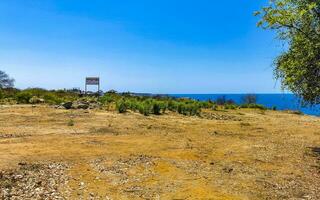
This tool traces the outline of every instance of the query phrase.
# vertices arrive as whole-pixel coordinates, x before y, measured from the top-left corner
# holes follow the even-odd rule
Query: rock
[[[73,104],[73,102],[64,102],[66,103],[62,103],[61,106],[62,106],[66,109],[71,109]]]
[[[74,104],[73,102],[72,108],[75,109],[88,109],[89,108],[89,104],[86,102],[75,102]]]
[[[224,170],[223,171],[227,173],[231,173],[234,169],[230,167],[226,167],[222,169]]]
[[[99,102],[93,102],[91,103],[90,104],[89,109],[94,109],[101,108],[102,104]]]
[[[44,103],[45,101],[45,100],[36,96],[33,96],[33,97],[29,99],[29,103],[34,104]]]
[[[76,100],[78,101],[71,102],[67,102],[63,103],[59,106],[57,106],[54,108],[61,109],[85,109],[83,110],[90,109],[94,109],[101,108],[102,104],[99,102],[95,100],[89,100],[91,101],[83,100]]]
[[[32,164],[23,162],[18,164],[19,168],[13,170],[3,171],[0,172],[1,176],[0,183],[0,199],[64,199],[68,199],[66,195],[65,197],[58,188],[61,186],[62,187],[69,191],[67,184],[68,177],[65,172],[67,165],[60,163],[49,163],[51,164],[36,163]]]
[[[61,105],[59,105],[54,107],[57,109],[65,109],[65,107]]]

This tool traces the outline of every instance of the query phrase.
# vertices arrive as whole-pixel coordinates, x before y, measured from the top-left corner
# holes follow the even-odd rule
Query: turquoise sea
[[[265,106],[271,109],[274,105],[278,110],[298,110],[306,114],[320,116],[320,105],[312,107],[303,107],[299,99],[299,98],[292,94],[256,94],[257,98],[257,103]],[[242,102],[243,96],[246,94],[172,94],[168,96],[179,97],[185,97],[194,99],[202,101],[209,100],[209,99],[214,100],[222,96],[226,96],[226,99],[231,99],[235,101],[236,103],[241,104]]]

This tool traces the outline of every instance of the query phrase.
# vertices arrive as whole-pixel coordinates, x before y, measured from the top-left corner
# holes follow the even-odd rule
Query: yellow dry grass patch
[[[263,199],[307,198],[305,196],[319,197],[320,191],[319,164],[315,149],[320,147],[320,120],[316,117],[295,115],[282,112],[268,111],[262,113],[256,110],[237,110],[224,112],[214,111],[205,111],[210,118],[189,117],[173,114],[146,117],[135,113],[120,114],[107,111],[59,110],[45,106],[33,108],[25,106],[0,107],[0,170],[15,168],[19,162],[62,162],[68,164],[70,199],[88,198],[92,195],[101,199]],[[70,120],[74,122],[73,126],[67,125]]]

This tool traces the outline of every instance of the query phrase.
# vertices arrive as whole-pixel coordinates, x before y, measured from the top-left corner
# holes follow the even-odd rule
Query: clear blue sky
[[[62,88],[83,87],[85,76],[100,76],[102,80],[102,86],[103,90],[114,89],[120,91],[162,93],[273,93],[280,92],[279,85],[273,78],[272,60],[282,50],[281,43],[276,40],[274,33],[262,30],[256,27],[257,19],[252,13],[267,4],[267,0],[215,1],[209,0],[61,0],[0,0],[0,69],[5,71],[16,79],[16,86],[20,88],[32,87],[55,88]]]

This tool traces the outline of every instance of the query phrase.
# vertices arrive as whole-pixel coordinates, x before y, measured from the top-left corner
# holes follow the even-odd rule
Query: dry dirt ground
[[[189,117],[173,114],[146,117],[135,113],[120,114],[102,110],[60,110],[45,106],[1,106],[0,111],[0,199],[168,199],[182,200],[189,199],[320,199],[320,118],[273,111],[244,110],[220,111],[207,111],[200,117]]]

